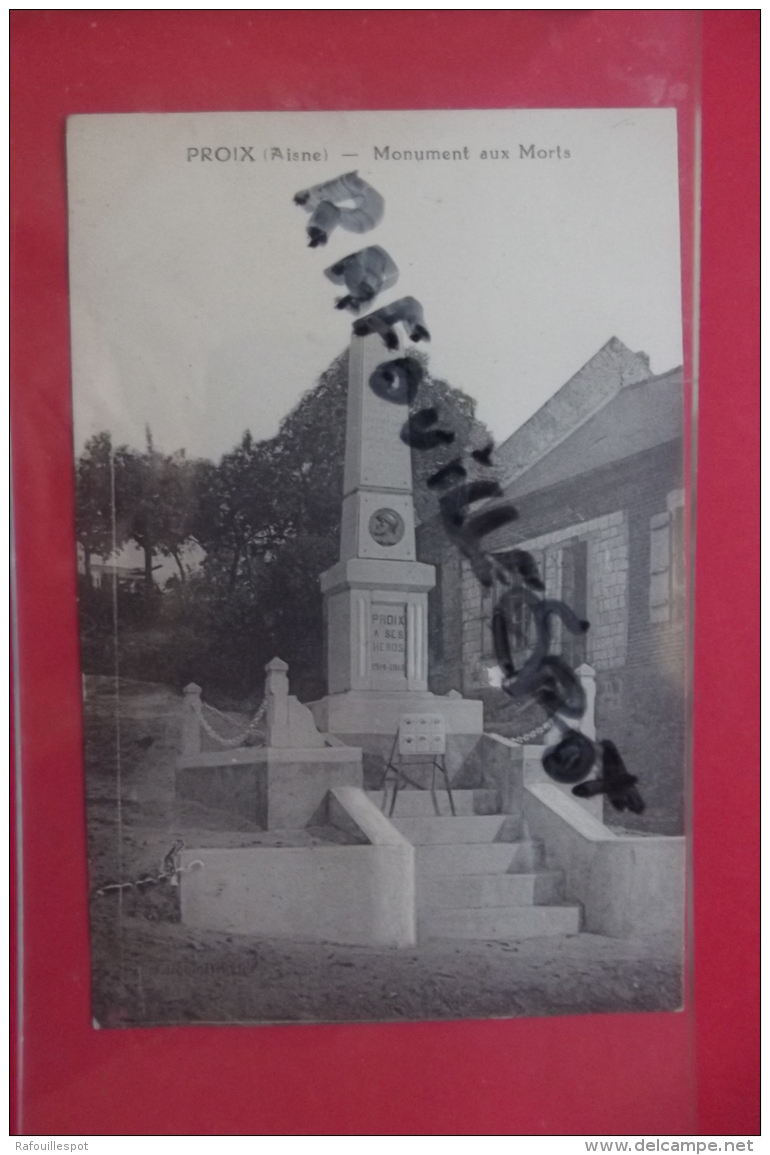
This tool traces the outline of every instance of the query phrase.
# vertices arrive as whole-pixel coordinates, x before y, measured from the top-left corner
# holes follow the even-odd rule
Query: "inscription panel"
[[[376,685],[403,688],[406,683],[406,606],[402,604],[372,602],[370,611],[371,667],[372,678]]]

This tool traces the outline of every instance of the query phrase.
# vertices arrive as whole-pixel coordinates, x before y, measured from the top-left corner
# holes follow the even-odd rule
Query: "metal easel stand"
[[[436,775],[437,769],[443,775],[445,787],[448,795],[452,817],[457,816],[446,764],[446,757],[444,753],[427,756],[416,754],[400,754],[397,750],[399,743],[399,735],[397,731],[381,783],[383,793],[382,810],[385,811],[387,800],[387,781],[389,773],[393,771],[393,789],[388,816],[393,817],[398,792],[402,783],[421,790],[426,789],[406,773],[404,766],[415,765],[430,765],[432,769],[431,775],[430,790],[436,816],[441,816],[436,790]]]

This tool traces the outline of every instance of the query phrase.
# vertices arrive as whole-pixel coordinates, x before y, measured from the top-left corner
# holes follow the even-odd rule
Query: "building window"
[[[517,669],[523,664],[535,644],[536,632],[531,610],[526,603],[524,589],[512,591],[498,582],[494,588],[484,592],[482,596],[482,609],[483,631],[486,657],[495,657],[491,626],[492,615],[499,598],[506,594],[506,603],[510,644],[513,661]],[[530,551],[541,577],[545,582],[545,556],[543,551]],[[507,554],[501,553],[496,556],[504,563]]]
[[[535,627],[531,611],[525,600],[524,591],[515,591],[508,600],[509,614],[508,620],[511,649],[516,664],[520,664],[528,650],[535,644]]]
[[[686,602],[686,570],[685,527],[684,506],[678,506],[671,511],[671,592],[672,620],[679,622],[684,621]]]

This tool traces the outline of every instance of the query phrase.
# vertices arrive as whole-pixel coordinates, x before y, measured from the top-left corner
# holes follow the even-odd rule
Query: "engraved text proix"
[[[371,608],[372,668],[372,673],[405,674],[405,661],[406,613],[405,606],[388,604],[373,604]]]

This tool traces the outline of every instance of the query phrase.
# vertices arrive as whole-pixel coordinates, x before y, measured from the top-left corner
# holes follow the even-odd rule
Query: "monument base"
[[[369,789],[379,789],[402,714],[427,713],[441,714],[445,721],[446,737],[446,764],[451,779],[456,777],[483,735],[483,703],[451,692],[451,696],[437,696],[430,692],[382,691],[375,692],[355,691],[333,694],[308,705],[319,729],[336,737],[349,746],[360,747],[363,751],[364,784]]]
[[[361,691],[351,690],[326,697],[308,705],[319,730],[336,736],[348,743],[349,735],[362,733],[388,736],[392,739],[398,728],[400,716],[405,713],[439,713],[444,718],[447,735],[480,735],[483,731],[483,704],[480,700],[466,699],[460,696],[438,696],[428,691]]]
[[[262,830],[301,828],[310,822],[330,789],[346,786],[359,787],[363,785],[362,751],[346,741],[345,746],[297,748],[250,747],[218,752],[184,755],[178,760],[175,787],[177,797],[246,819]]]

